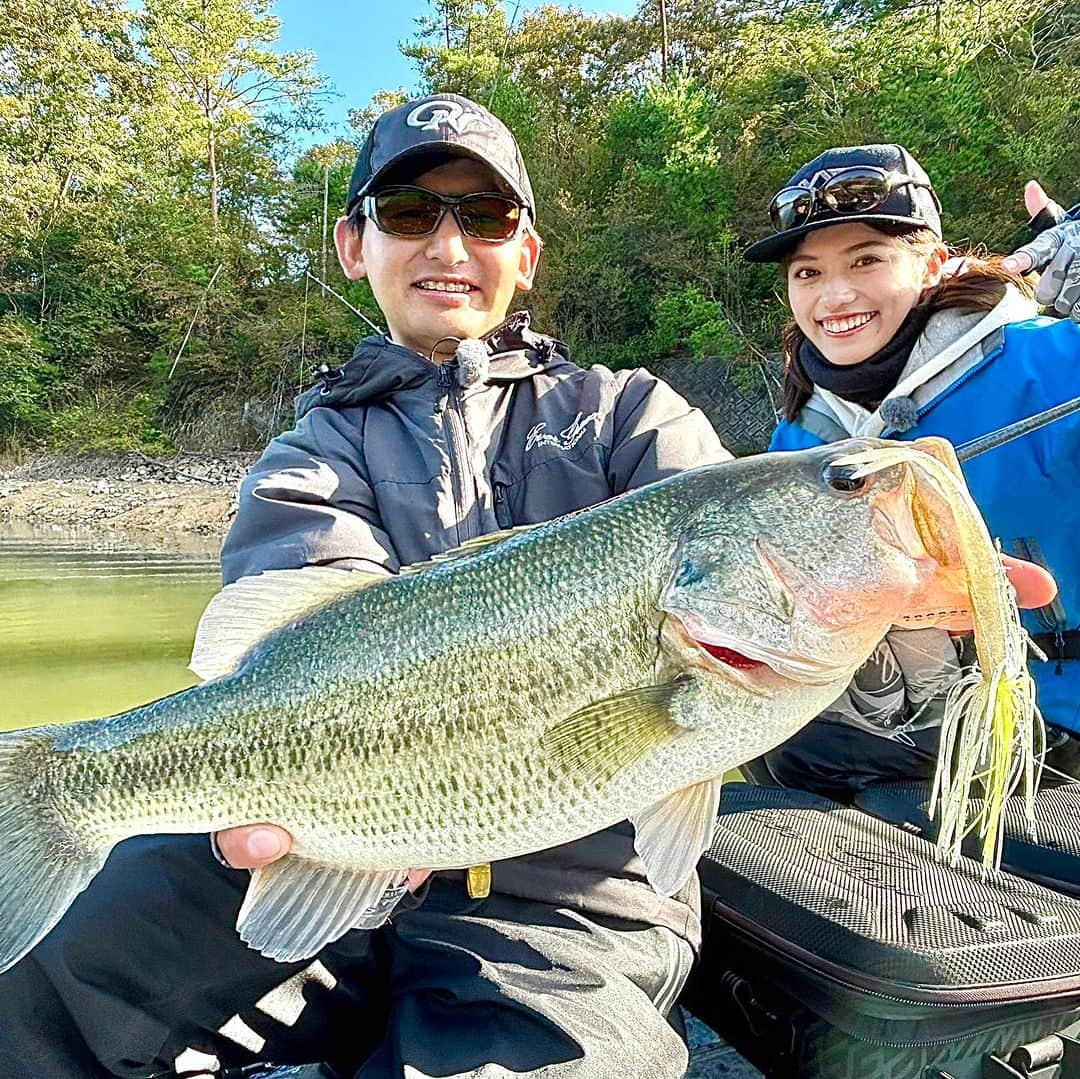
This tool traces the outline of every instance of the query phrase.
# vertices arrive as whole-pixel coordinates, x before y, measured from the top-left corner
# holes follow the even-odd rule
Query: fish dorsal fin
[[[343,570],[330,567],[309,566],[298,569],[272,570],[243,578],[227,586],[213,598],[200,619],[189,668],[206,681],[234,671],[252,647],[284,625],[310,614],[338,598],[386,580],[388,575]],[[466,558],[537,526],[530,524],[487,534],[435,555],[429,560],[402,567],[401,576],[415,575],[444,564]]]
[[[687,731],[671,715],[671,704],[682,687],[681,683],[674,682],[640,688],[592,703],[548,729],[541,737],[541,749],[592,785],[602,786],[623,769],[632,765],[649,752],[669,744]]]
[[[712,838],[718,811],[722,782],[719,778],[681,789],[630,817],[635,829],[635,847],[645,866],[648,879],[659,894],[672,896],[686,883]]]
[[[527,524],[490,533],[468,540],[457,546],[435,554],[430,559],[403,567],[401,571],[401,575],[410,575],[423,572],[441,565],[466,558],[493,547],[514,536],[537,528],[537,524]]]
[[[315,566],[299,569],[273,570],[241,579],[227,586],[211,600],[199,622],[189,668],[202,679],[208,680],[234,671],[253,646],[281,627],[310,614],[336,599],[386,580],[384,575]]]
[[[328,865],[290,854],[254,871],[237,922],[237,929],[244,942],[265,956],[281,962],[294,962],[310,958],[353,928],[373,929],[385,922],[405,892],[405,870],[369,870]]]

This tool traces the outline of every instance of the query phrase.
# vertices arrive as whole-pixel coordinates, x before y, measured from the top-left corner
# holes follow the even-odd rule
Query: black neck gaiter
[[[880,350],[863,361],[848,365],[834,365],[806,338],[799,347],[798,359],[807,377],[816,385],[870,410],[874,410],[897,383],[914,345],[925,328],[931,314],[930,305],[922,304],[912,309],[891,340]]]

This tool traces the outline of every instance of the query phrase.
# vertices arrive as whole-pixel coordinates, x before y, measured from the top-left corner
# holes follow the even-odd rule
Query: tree
[[[158,114],[172,112],[165,127],[173,136],[201,143],[200,152],[189,146],[188,155],[205,161],[209,208],[215,229],[219,224],[219,208],[223,185],[242,188],[245,175],[238,167],[231,178],[223,175],[223,155],[236,154],[244,144],[253,126],[274,117],[279,137],[285,126],[277,109],[286,108],[292,124],[308,124],[315,95],[322,90],[324,80],[312,71],[313,55],[302,52],[278,54],[266,47],[276,39],[280,20],[269,14],[271,0],[149,0],[139,22],[144,44],[154,66],[154,73],[160,85],[154,95]]]

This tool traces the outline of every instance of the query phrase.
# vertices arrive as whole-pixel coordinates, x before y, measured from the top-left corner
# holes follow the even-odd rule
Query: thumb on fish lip
[[[1020,608],[1031,609],[1046,606],[1054,599],[1058,591],[1057,583],[1047,570],[1034,563],[1003,554],[1002,559],[1008,577],[1016,593],[1017,604]]]
[[[1001,558],[1009,580],[1016,594],[1017,606],[1022,609],[1034,609],[1046,606],[1056,597],[1058,589],[1057,583],[1049,572],[1040,565],[1002,553]],[[940,626],[952,634],[965,634],[971,631],[971,622],[970,613],[965,613]]]

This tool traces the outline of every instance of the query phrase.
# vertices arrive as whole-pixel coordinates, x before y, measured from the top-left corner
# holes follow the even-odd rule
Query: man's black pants
[[[175,1059],[188,1047],[215,1056],[224,1068],[262,1060],[286,1063],[329,1061],[340,1076],[361,1078],[412,1076],[547,1074],[573,1078],[681,1076],[688,1060],[683,1042],[664,1018],[690,970],[690,945],[665,928],[591,917],[580,912],[495,894],[485,900],[469,900],[462,874],[437,874],[424,903],[374,933],[355,931],[322,952],[318,962],[283,966],[244,946],[233,926],[250,875],[223,867],[212,858],[205,835],[130,839],[116,848],[103,870],[38,948],[0,978],[0,1074],[6,1079],[89,1079],[172,1075]]]

